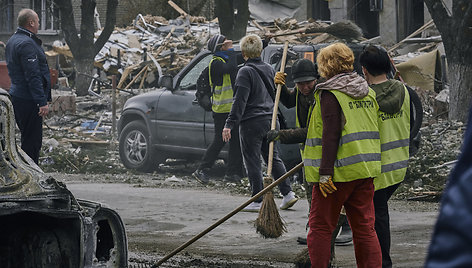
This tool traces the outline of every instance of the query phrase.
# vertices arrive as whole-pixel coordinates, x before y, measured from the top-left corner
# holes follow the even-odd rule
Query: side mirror
[[[173,91],[173,77],[170,75],[164,75],[160,77],[159,82],[159,87],[163,87],[167,89],[168,90]]]

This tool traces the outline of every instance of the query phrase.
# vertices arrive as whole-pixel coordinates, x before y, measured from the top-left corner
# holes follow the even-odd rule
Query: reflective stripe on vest
[[[409,153],[410,123],[410,100],[408,91],[404,86],[405,94],[403,104],[400,111],[394,114],[389,114],[379,111],[378,119],[381,145],[381,160],[382,166],[381,170],[382,174],[374,179],[375,190],[379,190],[401,182],[405,177],[408,165]]]
[[[218,113],[228,113],[231,111],[233,100],[233,91],[231,82],[231,78],[229,73],[223,75],[223,81],[222,85],[218,86],[214,86],[211,77],[211,65],[214,60],[218,60],[227,63],[224,59],[220,57],[213,57],[209,64],[209,79],[210,85],[213,90],[212,99],[212,108],[213,112]]]
[[[352,98],[345,94],[335,90],[329,91],[335,95],[341,107],[344,117],[346,121],[341,133],[341,137],[334,166],[334,171],[333,180],[336,182],[346,182],[364,178],[375,177],[379,175],[381,170],[380,159],[381,155],[380,150],[380,137],[378,131],[378,105],[375,99],[375,92],[369,88],[369,95],[361,99],[357,100]],[[319,170],[321,162],[322,152],[321,140],[323,131],[323,125],[320,105],[315,105],[311,114],[308,129],[307,139],[304,152],[304,159],[306,179],[310,182],[319,182]],[[315,92],[315,104],[320,103],[320,91]]]

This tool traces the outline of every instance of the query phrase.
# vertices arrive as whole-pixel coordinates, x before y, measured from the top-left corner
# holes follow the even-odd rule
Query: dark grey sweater
[[[235,83],[234,102],[230,113],[226,121],[225,127],[231,129],[239,123],[249,119],[271,119],[273,110],[274,103],[266,88],[264,83],[259,73],[262,73],[265,77],[264,79],[270,83],[271,89],[269,90],[275,91],[275,86],[273,80],[275,72],[271,66],[261,61],[261,58],[252,58],[247,61],[245,65],[238,72]],[[259,72],[254,69],[257,68]]]

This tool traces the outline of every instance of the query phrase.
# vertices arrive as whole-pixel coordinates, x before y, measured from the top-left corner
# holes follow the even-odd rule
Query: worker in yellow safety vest
[[[378,104],[375,98],[375,93],[363,78],[353,71],[354,56],[352,50],[343,43],[335,43],[320,50],[317,56],[318,72],[327,81],[317,85],[315,91],[315,103],[310,119],[304,153],[305,172],[307,181],[316,183],[313,189],[309,225],[310,229],[307,238],[310,260],[313,267],[327,267],[330,259],[330,247],[333,231],[336,227],[341,209],[343,204],[353,232],[356,259],[358,267],[381,267],[381,252],[378,240],[374,229],[374,210],[373,203],[374,187],[373,180],[381,173],[381,161],[380,140],[378,128]]]
[[[233,103],[233,91],[234,83],[238,71],[237,62],[237,55],[234,51],[232,41],[227,39],[224,35],[217,34],[211,37],[208,43],[207,48],[213,53],[213,57],[209,64],[208,72],[209,84],[212,90],[211,103],[212,101],[212,114],[214,122],[214,134],[213,141],[207,149],[199,166],[196,171],[192,174],[195,179],[204,184],[209,182],[208,172],[215,162],[218,157],[221,150],[225,144],[221,134]],[[233,138],[229,143],[228,161],[224,179],[233,182],[239,182],[244,174],[238,129],[237,127],[232,133]]]
[[[375,229],[378,237],[382,252],[382,267],[387,268],[392,267],[392,261],[390,257],[390,229],[388,205],[388,201],[405,177],[408,164],[409,154],[410,126],[410,99],[408,91],[404,84],[397,80],[386,78],[391,69],[390,59],[385,49],[372,45],[366,47],[359,57],[364,75],[371,88],[376,92],[376,99],[379,105],[379,113],[378,117],[381,146],[381,175],[374,179],[375,192],[374,196],[375,218]]]

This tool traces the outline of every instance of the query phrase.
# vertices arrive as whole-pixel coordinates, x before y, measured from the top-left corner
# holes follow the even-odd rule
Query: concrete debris
[[[182,179],[177,177],[174,175],[170,177],[165,179],[165,182],[183,182],[183,180]]]
[[[467,126],[461,122],[456,121],[452,121],[434,116],[435,115],[425,113],[425,116],[421,130],[422,139],[419,151],[410,160],[405,181],[401,184],[397,193],[397,198],[405,198],[413,200],[422,200],[439,201],[442,192],[445,186],[450,173],[460,153],[463,136]],[[436,92],[427,91],[431,94],[430,99],[435,99]]]

